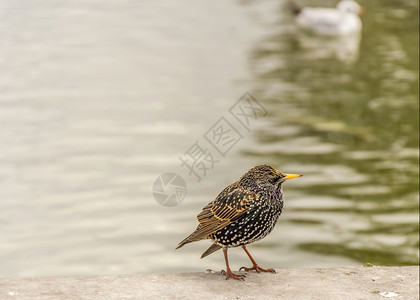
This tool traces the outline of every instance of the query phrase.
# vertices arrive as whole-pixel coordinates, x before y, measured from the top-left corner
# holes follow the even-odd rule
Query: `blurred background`
[[[196,228],[196,214],[226,186],[236,180],[249,168],[260,163],[270,163],[285,172],[305,174],[285,185],[285,209],[274,231],[264,240],[249,248],[262,267],[291,268],[349,266],[370,263],[377,265],[418,265],[419,209],[418,20],[419,6],[416,0],[393,1],[383,0],[359,1],[365,10],[361,39],[326,39],[303,34],[296,29],[291,16],[281,0],[181,1],[97,1],[19,0],[0,3],[0,276],[30,276],[203,271],[207,269],[220,270],[225,267],[222,254],[216,253],[204,259],[199,258],[210,242],[202,241],[174,250],[178,243]],[[179,157],[213,125],[248,90],[268,110],[268,115],[256,121],[249,133],[198,183],[181,165]],[[163,207],[153,199],[152,183],[163,172],[176,172],[187,181],[188,195],[179,206]],[[231,267],[236,270],[250,262],[240,248],[230,252]],[[334,7],[338,1],[300,0],[299,5]]]

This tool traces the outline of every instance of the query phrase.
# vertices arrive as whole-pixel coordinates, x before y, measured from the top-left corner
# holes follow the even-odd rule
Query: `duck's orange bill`
[[[300,177],[303,175],[295,174],[284,174],[286,175],[285,180],[296,178]]]

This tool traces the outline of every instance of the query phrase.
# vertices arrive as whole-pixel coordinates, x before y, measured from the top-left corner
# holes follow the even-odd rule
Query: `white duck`
[[[297,25],[306,30],[322,35],[335,36],[339,36],[357,33],[360,33],[362,27],[362,23],[358,15],[362,13],[361,5],[352,0],[342,0],[337,4],[336,8],[315,8],[309,7],[301,8],[292,2],[291,3],[293,12],[294,12]]]

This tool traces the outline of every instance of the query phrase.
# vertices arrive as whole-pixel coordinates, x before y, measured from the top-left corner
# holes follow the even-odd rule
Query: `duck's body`
[[[338,3],[337,8],[311,8],[313,7],[298,8],[295,4],[293,9],[295,16],[296,24],[303,29],[317,34],[329,36],[339,36],[360,33],[362,27],[362,23],[359,17],[362,8],[354,1],[350,0],[343,0]]]

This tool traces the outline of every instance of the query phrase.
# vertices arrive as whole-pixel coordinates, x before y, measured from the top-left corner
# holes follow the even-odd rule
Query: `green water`
[[[369,262],[380,265],[403,265],[418,264],[418,179],[419,108],[418,93],[418,5],[414,2],[370,1],[366,5],[367,12],[363,19],[364,27],[358,57],[349,59],[332,55],[321,57],[325,52],[331,51],[335,43],[329,39],[320,39],[306,48],[303,41],[292,32],[278,31],[264,37],[252,53],[257,91],[270,111],[270,128],[258,130],[255,136],[261,145],[288,145],[289,151],[252,151],[244,151],[247,156],[263,156],[279,165],[289,162],[298,165],[297,169],[321,176],[319,181],[299,187],[299,191],[311,198],[335,197],[331,207],[318,206],[317,200],[309,201],[305,205],[293,210],[302,213],[301,217],[288,220],[298,226],[313,226],[322,230],[326,225],[347,231],[337,236],[336,240],[305,242],[300,243],[297,248],[314,253],[343,256],[362,262]],[[284,127],[294,128],[291,133],[281,134]],[[259,64],[271,66],[266,70],[258,71]],[[340,219],[333,221],[329,219],[333,215]],[[315,37],[303,37],[310,40],[315,41]],[[315,53],[323,49],[318,57]],[[335,175],[342,178],[336,181]]]

